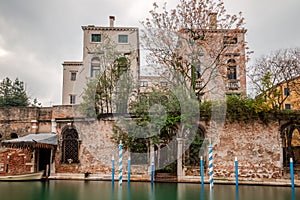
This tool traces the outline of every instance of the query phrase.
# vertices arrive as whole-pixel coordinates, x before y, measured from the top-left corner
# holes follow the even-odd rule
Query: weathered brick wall
[[[30,150],[24,149],[6,149],[2,148],[1,150],[0,148],[0,174],[3,175],[7,175],[20,174],[27,173],[31,172],[31,168],[33,167],[32,158],[32,153]]]
[[[111,159],[113,154],[116,156],[118,152],[116,145],[112,143],[110,139],[112,132],[113,121],[100,121],[97,120],[93,121],[79,121],[74,123],[73,125],[79,133],[80,146],[79,151],[80,164],[61,164],[60,162],[61,154],[62,150],[60,144],[57,150],[56,157],[56,173],[86,173],[84,172],[96,173],[111,174]],[[59,134],[59,141],[61,145],[62,142],[62,138],[61,131],[64,127],[69,125],[60,123],[58,130]]]
[[[38,127],[37,132],[51,132],[51,120],[56,119],[56,132],[59,138],[59,142],[55,157],[55,167],[56,173],[88,173],[111,174],[111,159],[114,154],[116,170],[118,161],[118,147],[110,139],[113,133],[112,129],[114,122],[113,120],[87,120],[81,117],[74,119],[75,113],[72,106],[55,106],[51,108],[20,108],[0,109],[0,132],[3,136],[2,139],[7,138],[12,132],[17,133],[19,137],[27,134],[31,132],[32,120],[36,120]],[[275,178],[282,177],[282,153],[279,130],[281,125],[276,121],[270,121],[267,125],[258,121],[246,123],[244,122],[227,122],[218,129],[213,129],[216,124],[202,123],[207,132],[207,138],[211,135],[210,129],[217,130],[219,134],[212,136],[214,141],[214,166],[215,176],[222,177],[234,177],[234,157],[237,157],[239,161],[239,176],[246,179],[255,178]],[[79,154],[80,164],[61,164],[61,159],[62,129],[67,126],[74,126],[78,132],[80,141]],[[24,163],[28,163],[29,155],[22,155],[23,153],[18,150],[14,150],[16,158],[10,160],[15,168],[9,168],[13,171],[23,170]],[[147,164],[139,166],[133,166],[132,173],[137,174],[147,174],[149,169]],[[1,149],[0,156],[0,170],[6,166],[7,149]],[[128,153],[124,152],[123,166],[126,172]],[[199,175],[199,171],[195,168],[194,175]],[[30,169],[29,164],[26,164],[26,170]],[[191,175],[194,173],[186,173],[186,175]],[[18,162],[22,164],[17,165]]]
[[[244,122],[239,122],[231,123],[227,122],[222,129],[222,132],[217,139],[213,148],[214,166],[215,176],[224,177],[235,177],[234,164],[234,160],[236,156],[239,163],[239,176],[246,179],[257,178],[278,178],[282,176],[282,162],[280,159],[282,150],[281,147],[280,135],[278,122],[273,121],[265,124],[259,121],[246,123]]]

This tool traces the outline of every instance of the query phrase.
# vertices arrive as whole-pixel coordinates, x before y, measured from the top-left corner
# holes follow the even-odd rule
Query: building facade
[[[83,56],[81,62],[65,61],[63,64],[63,79],[62,102],[63,105],[69,105],[80,104],[82,101],[82,97],[88,81],[101,76],[107,67],[114,64],[115,60],[124,57],[130,61],[130,71],[133,77],[133,80],[138,80],[140,67],[139,37],[139,30],[135,27],[115,27],[115,16],[109,16],[109,27],[90,25],[82,26],[83,34]]]
[[[49,169],[49,178],[58,179],[88,179],[107,180],[111,179],[112,167],[112,156],[118,161],[118,144],[112,141],[113,127],[116,122],[113,118],[99,119],[87,119],[75,113],[73,106],[56,106],[49,108],[0,108],[0,141],[21,138],[30,134],[39,135],[45,133],[51,133],[57,136],[57,144],[52,148],[42,147],[38,149],[32,148],[9,148],[0,146],[0,175],[20,174],[43,170]],[[239,180],[258,181],[288,178],[289,172],[289,156],[293,157],[296,169],[299,169],[300,163],[299,144],[300,118],[296,119],[278,120],[274,117],[267,125],[258,119],[252,122],[227,122],[221,127],[218,135],[209,131],[214,126],[214,122],[204,121],[198,121],[204,134],[207,138],[214,134],[215,140],[213,147],[214,171],[215,177],[231,180],[234,175],[234,158],[237,157],[239,161]],[[151,155],[155,157],[155,169],[160,170],[158,160],[166,159],[163,150],[150,147],[144,163],[137,163],[131,156],[131,180],[150,180]],[[199,159],[196,166],[184,163],[184,159],[177,159],[181,161],[182,168],[178,168],[175,181],[192,181],[199,182]],[[123,172],[127,175],[127,159],[131,152],[124,149],[123,154]],[[205,164],[205,173],[208,178],[208,156],[203,153]],[[186,153],[179,156],[186,157]]]

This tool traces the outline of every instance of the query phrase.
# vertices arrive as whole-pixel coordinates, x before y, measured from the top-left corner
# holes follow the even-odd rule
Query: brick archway
[[[61,162],[64,163],[68,164],[75,163],[79,163],[79,140],[78,133],[75,127],[67,126],[62,131],[62,147],[61,145],[62,153]]]
[[[283,161],[283,166],[285,170],[289,170],[290,158],[293,158],[294,165],[296,170],[300,170],[300,121],[291,121],[281,126],[280,132],[282,141]]]

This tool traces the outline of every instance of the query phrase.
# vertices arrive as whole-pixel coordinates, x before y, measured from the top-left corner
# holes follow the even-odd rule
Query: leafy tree
[[[17,78],[14,82],[7,77],[0,83],[0,107],[10,107],[29,106],[30,104],[29,99],[27,95],[24,87],[24,83]]]
[[[300,77],[300,48],[291,48],[289,49],[280,49],[263,56],[257,59],[255,63],[250,69],[248,75],[252,82],[255,95],[257,95],[257,98],[263,100],[270,108],[275,110],[282,109],[283,104],[291,93],[300,93],[300,81],[296,79]],[[284,95],[284,91],[283,87],[287,88],[287,95]]]
[[[171,76],[173,82],[175,76],[171,73],[175,71],[183,77],[182,79],[175,79],[187,88],[193,89],[198,97],[202,96],[206,93],[210,92],[216,88],[209,86],[214,81],[227,79],[225,68],[227,69],[226,57],[227,53],[236,54],[240,55],[239,63],[245,63],[247,56],[244,50],[245,46],[244,40],[237,39],[241,34],[245,33],[244,24],[244,19],[240,13],[237,15],[230,15],[226,13],[222,0],[181,0],[175,9],[168,10],[165,3],[164,7],[159,7],[157,3],[152,4],[154,8],[150,12],[151,17],[142,22],[144,29],[142,35],[142,43],[148,54],[147,61],[151,66],[155,66],[160,69],[163,65],[168,73],[162,75]],[[235,49],[228,46],[233,43],[237,43],[239,47]]]

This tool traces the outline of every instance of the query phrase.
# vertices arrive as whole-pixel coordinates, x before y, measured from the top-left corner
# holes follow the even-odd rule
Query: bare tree
[[[142,22],[144,29],[142,33],[142,38],[143,46],[148,52],[147,60],[149,65],[155,66],[158,68],[164,67],[168,71],[175,71],[182,76],[181,84],[196,91],[196,96],[201,97],[215,88],[208,85],[218,79],[224,82],[228,81],[228,61],[230,57],[238,57],[235,64],[244,68],[248,52],[245,53],[245,44],[244,35],[246,31],[244,28],[244,19],[241,13],[237,15],[230,15],[226,13],[222,0],[181,0],[175,9],[168,10],[165,3],[161,9],[156,2],[153,5],[154,9],[150,11],[151,17]],[[170,75],[171,73],[164,73]],[[241,72],[246,70],[240,70]]]
[[[256,95],[261,98],[269,105],[271,109],[282,109],[284,103],[288,97],[292,93],[300,93],[300,48],[290,48],[288,49],[280,49],[270,53],[269,55],[265,55],[257,59],[255,63],[249,70],[249,77],[253,84]]]

